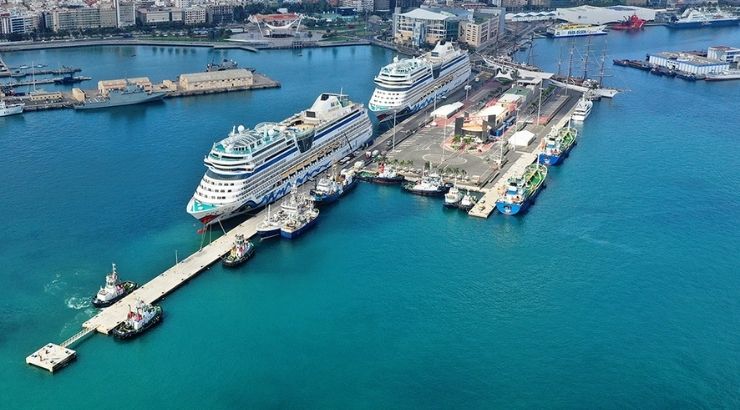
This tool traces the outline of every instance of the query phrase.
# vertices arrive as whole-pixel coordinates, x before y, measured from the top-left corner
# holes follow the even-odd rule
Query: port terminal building
[[[740,63],[740,48],[724,46],[713,46],[708,48],[707,58],[726,62],[730,64],[736,64]]]
[[[723,71],[730,69],[730,64],[724,61],[709,58],[690,53],[680,52],[659,52],[661,53],[648,54],[648,62],[652,64],[673,70],[677,70],[698,75],[704,75],[710,73]]]
[[[562,8],[556,8],[557,19],[572,23],[579,24],[598,25],[616,23],[623,21],[634,15],[646,21],[654,21],[656,18],[656,10],[652,9],[630,6],[621,6],[597,7],[586,5],[576,7]]]

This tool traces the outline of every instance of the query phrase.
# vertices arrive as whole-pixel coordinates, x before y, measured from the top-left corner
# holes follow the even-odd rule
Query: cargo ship
[[[496,207],[499,212],[506,215],[512,215],[525,212],[539,192],[543,187],[548,172],[547,167],[538,163],[527,165],[521,177],[513,177],[508,180],[507,187],[503,190],[502,195],[496,202]]]
[[[552,26],[547,29],[547,34],[552,37],[557,38],[583,36],[603,35],[607,34],[605,25],[591,25],[583,24],[563,23]]]
[[[673,29],[696,28],[720,26],[730,26],[737,25],[740,20],[740,17],[730,14],[719,9],[712,11],[703,11],[698,9],[688,8],[682,13],[680,17],[675,17],[668,25],[668,27]]]
[[[85,110],[98,109],[138,104],[162,100],[167,93],[165,92],[147,92],[140,85],[128,83],[123,90],[114,89],[108,91],[107,95],[86,99],[82,104],[73,106],[77,110]]]
[[[632,15],[621,22],[611,26],[610,28],[614,30],[619,30],[628,31],[639,30],[643,29],[646,21],[640,18],[635,14]]]

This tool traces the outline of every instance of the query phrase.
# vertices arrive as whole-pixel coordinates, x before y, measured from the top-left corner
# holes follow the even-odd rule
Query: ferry
[[[369,103],[369,108],[381,122],[400,117],[406,117],[422,109],[467,83],[471,73],[470,59],[467,51],[455,48],[450,42],[442,41],[437,43],[433,50],[421,56],[408,59],[400,59],[396,56],[392,63],[382,68],[374,80],[376,86]]]
[[[569,153],[576,143],[577,135],[577,129],[567,126],[548,136],[543,142],[544,145],[541,151],[538,155],[538,161],[546,165],[554,166],[559,165],[562,161]]]
[[[138,287],[137,283],[130,281],[119,281],[118,275],[115,264],[112,264],[112,270],[106,277],[106,282],[105,286],[100,288],[96,295],[92,299],[92,305],[98,308],[108,307],[132,292]]]
[[[680,17],[675,18],[668,25],[669,28],[677,29],[690,28],[696,28],[720,26],[730,26],[737,25],[740,20],[740,17],[724,12],[717,8],[714,12],[710,11],[704,11],[697,9],[687,8]]]
[[[522,176],[517,178],[510,178],[506,187],[502,195],[496,202],[496,207],[501,214],[510,215],[514,215],[525,211],[534,199],[544,185],[544,181],[547,175],[547,167],[538,163],[531,164],[526,167]]]
[[[130,339],[136,337],[157,324],[162,320],[163,312],[161,307],[147,304],[139,299],[133,309],[130,310],[126,320],[114,328],[111,332],[113,336],[119,339]]]
[[[22,112],[25,105],[21,103],[14,104],[8,103],[4,100],[0,100],[0,117],[23,113]]]
[[[587,95],[589,93],[584,93],[581,99],[576,106],[571,117],[572,120],[578,122],[583,122],[589,115],[592,109],[593,105],[593,101],[591,101]]]
[[[556,38],[569,37],[582,36],[605,35],[607,34],[606,25],[591,25],[583,24],[563,23],[552,26],[547,29],[547,34],[552,37]]]
[[[372,126],[367,111],[363,105],[352,102],[343,94],[323,93],[315,101],[311,107],[278,123],[261,123],[250,130],[241,125],[233,128],[228,137],[215,144],[204,160],[207,170],[186,208],[188,213],[205,224],[212,224],[265,206],[288,194],[292,185],[299,186],[368,142],[372,136]]]

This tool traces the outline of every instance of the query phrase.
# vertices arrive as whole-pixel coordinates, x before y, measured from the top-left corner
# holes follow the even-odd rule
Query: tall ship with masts
[[[471,68],[469,56],[467,51],[455,48],[450,42],[442,41],[437,43],[433,50],[421,56],[407,59],[394,58],[393,62],[383,67],[374,80],[376,86],[369,103],[369,109],[374,112],[381,122],[410,115],[420,110],[449,93],[466,84],[471,74]]]
[[[233,128],[226,138],[214,144],[204,161],[206,172],[187,206],[187,212],[205,224],[210,224],[266,206],[287,194],[293,186],[300,186],[314,176],[330,167],[334,163],[367,143],[372,136],[372,127],[366,108],[361,104],[353,102],[344,94],[322,93],[315,101],[311,107],[277,123],[264,122],[249,129],[241,125]]]
[[[589,70],[591,46],[590,38],[586,45],[585,51],[582,58],[583,64],[583,72],[582,76],[578,76],[574,75],[574,58],[575,48],[572,44],[569,50],[568,72],[565,76],[560,75],[560,61],[558,64],[558,73],[550,79],[554,85],[586,94],[593,99],[608,98],[612,98],[618,94],[619,90],[612,88],[604,87],[606,53],[604,49],[599,59],[599,73],[597,79],[589,78]]]

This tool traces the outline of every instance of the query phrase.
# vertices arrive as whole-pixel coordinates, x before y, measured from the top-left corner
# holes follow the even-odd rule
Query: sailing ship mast
[[[583,60],[584,61],[583,72],[583,78],[585,81],[588,77],[588,72],[589,56],[591,43],[591,39],[589,35],[588,40],[586,45],[585,54]]]

